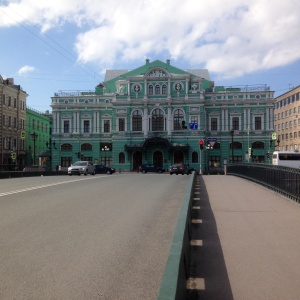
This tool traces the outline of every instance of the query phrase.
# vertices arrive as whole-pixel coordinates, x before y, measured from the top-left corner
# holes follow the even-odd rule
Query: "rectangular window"
[[[69,133],[70,131],[70,121],[68,120],[64,120],[63,123],[63,132],[65,133]]]
[[[235,130],[239,130],[239,117],[233,117],[232,120],[232,129]]]
[[[11,96],[9,96],[8,101],[8,106],[11,107],[12,105],[11,100]]]
[[[3,105],[6,105],[6,97],[4,93],[3,95],[3,99],[2,97],[3,101]]]
[[[14,108],[17,108],[17,100],[18,99],[14,98]]]
[[[110,131],[110,120],[104,120],[104,131],[105,133],[109,133]]]
[[[14,128],[17,128],[17,118],[14,118]]]
[[[118,123],[119,127],[119,131],[125,131],[125,118],[119,118],[118,121],[119,125]]]
[[[217,131],[218,127],[218,119],[216,118],[211,118],[211,131]]]
[[[84,133],[89,133],[90,131],[90,121],[88,120],[84,120]]]
[[[262,124],[261,120],[261,117],[255,117],[255,130],[261,130],[262,129],[261,122]]]
[[[11,127],[12,123],[12,120],[10,115],[8,118],[8,127]]]

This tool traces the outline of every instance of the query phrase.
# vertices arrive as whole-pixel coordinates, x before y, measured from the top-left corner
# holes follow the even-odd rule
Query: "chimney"
[[[149,59],[146,59],[146,65],[150,64],[149,63]]]
[[[167,65],[170,65],[170,59],[167,59],[166,61]]]

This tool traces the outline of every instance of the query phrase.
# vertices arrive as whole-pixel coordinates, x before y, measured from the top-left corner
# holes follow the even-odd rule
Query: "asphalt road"
[[[156,299],[177,221],[177,217],[181,206],[189,176],[171,176],[167,174],[113,174],[115,175],[38,177],[0,180],[0,299],[34,300],[61,299],[113,300]]]

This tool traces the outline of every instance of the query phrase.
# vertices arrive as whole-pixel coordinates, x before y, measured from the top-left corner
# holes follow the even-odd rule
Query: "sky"
[[[105,71],[109,69],[134,69],[144,65],[146,59],[165,61],[169,58],[172,65],[181,69],[207,69],[216,86],[230,86],[235,87],[265,84],[279,96],[300,85],[300,0],[211,0],[207,1],[193,0],[108,0],[0,0],[0,74],[4,79],[14,77],[14,82],[27,92],[27,106],[41,112],[51,109],[51,97],[58,91],[94,91],[97,84],[104,81]]]

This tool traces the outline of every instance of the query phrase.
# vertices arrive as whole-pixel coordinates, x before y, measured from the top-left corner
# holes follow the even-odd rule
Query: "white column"
[[[269,130],[270,129],[270,125],[269,127],[270,123],[269,125],[270,119],[269,110],[270,110],[267,106],[266,113],[266,130]]]
[[[77,132],[80,133],[80,119],[79,112],[77,112]]]
[[[172,127],[172,117],[171,106],[168,106],[167,122],[167,131],[168,135],[171,135]]]
[[[144,136],[147,136],[148,134],[148,123],[149,125],[148,118],[148,110],[147,106],[144,106],[144,111],[143,126]]]
[[[57,127],[56,133],[60,133],[60,121],[59,112],[57,112],[56,119],[56,129]]]
[[[226,131],[225,124],[225,110],[223,107],[222,112],[222,118],[221,131]]]
[[[250,107],[248,110],[248,126],[250,131],[251,129],[252,125],[251,127],[252,121],[251,120]]]
[[[94,111],[93,114],[93,131],[91,132],[96,133],[97,133],[97,112]]]

